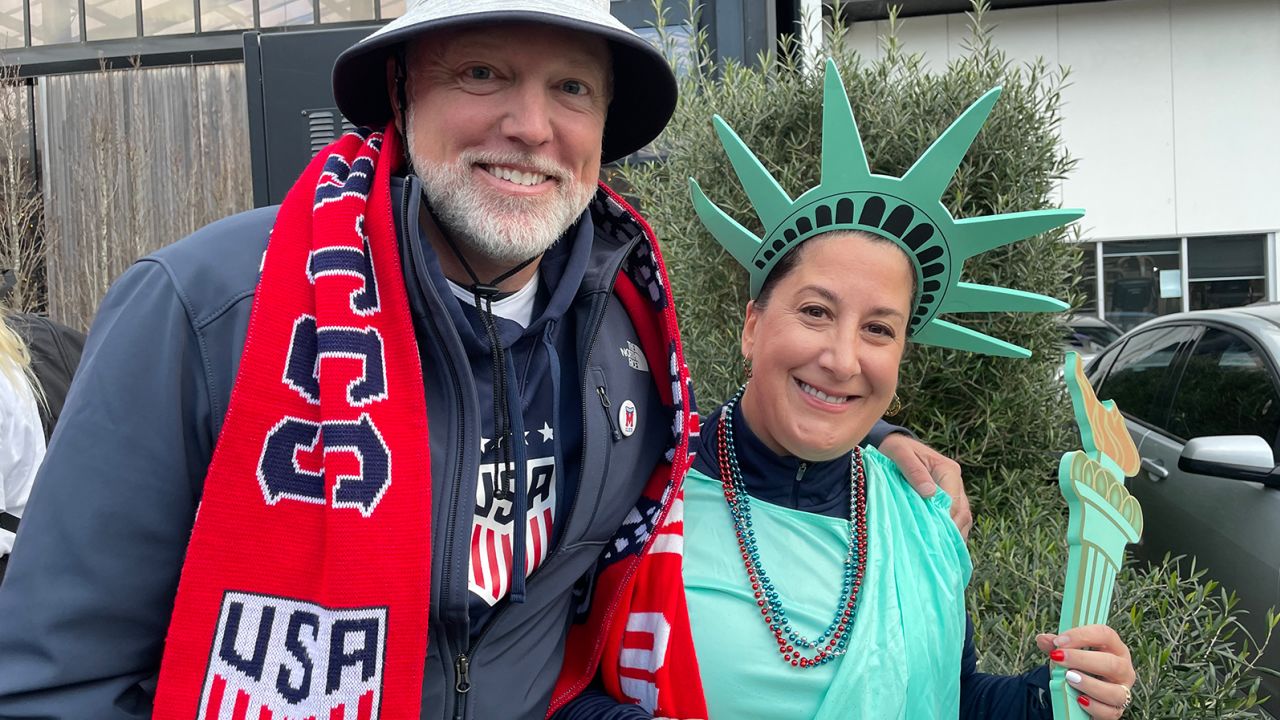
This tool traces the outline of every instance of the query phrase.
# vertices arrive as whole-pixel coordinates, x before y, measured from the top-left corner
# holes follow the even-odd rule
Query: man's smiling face
[[[408,54],[408,138],[410,155],[438,220],[456,242],[494,262],[515,263],[544,252],[578,218],[594,193],[599,172],[604,124],[610,97],[610,53],[604,40],[584,33],[541,25],[511,23],[430,34],[411,47]]]

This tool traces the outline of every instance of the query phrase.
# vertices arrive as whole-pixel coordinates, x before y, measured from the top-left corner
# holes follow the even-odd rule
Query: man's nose
[[[553,136],[551,99],[545,89],[532,83],[521,83],[510,96],[511,102],[503,118],[500,129],[505,136],[527,146],[538,146],[550,142]]]

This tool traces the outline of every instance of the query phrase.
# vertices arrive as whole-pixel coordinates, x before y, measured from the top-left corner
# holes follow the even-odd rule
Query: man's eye
[[[574,81],[570,80],[563,83],[561,88],[567,93],[573,95],[581,95],[586,94],[587,90],[584,84],[578,81]]]
[[[467,74],[470,79],[477,80],[487,80],[492,78],[493,74],[492,70],[490,68],[482,66],[475,66],[467,70]]]

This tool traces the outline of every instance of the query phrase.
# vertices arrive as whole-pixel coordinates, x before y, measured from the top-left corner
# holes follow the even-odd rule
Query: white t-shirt
[[[45,454],[45,440],[34,394],[19,369],[10,367],[0,371],[0,511],[20,518],[25,509],[35,475]],[[11,551],[16,535],[0,528],[0,556],[5,556]]]
[[[494,315],[516,322],[522,327],[527,328],[531,322],[535,303],[540,273],[539,268],[525,286],[507,297],[492,303],[492,311]],[[448,282],[451,292],[463,303],[471,307],[475,307],[475,295],[469,290],[449,280]]]

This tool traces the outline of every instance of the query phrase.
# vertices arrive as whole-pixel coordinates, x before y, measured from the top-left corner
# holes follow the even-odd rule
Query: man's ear
[[[401,137],[405,137],[406,130],[402,125],[401,120],[404,116],[400,101],[398,69],[399,58],[393,53],[386,58],[386,87],[393,112],[393,118]]]

